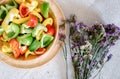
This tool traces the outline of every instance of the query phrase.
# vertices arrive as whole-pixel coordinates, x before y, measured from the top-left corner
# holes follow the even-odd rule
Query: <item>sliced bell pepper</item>
[[[21,43],[19,44],[27,45],[27,46],[31,45],[31,44],[33,40],[32,34],[25,34],[21,36],[16,37],[18,38],[16,39]]]
[[[5,5],[8,11],[9,10],[13,8],[18,8],[18,4],[13,0],[10,0],[12,1],[7,4],[5,4]]]
[[[51,35],[54,36],[55,32],[55,27],[50,25],[45,26],[47,27],[48,31],[46,33]]]
[[[36,27],[38,24],[38,19],[35,15],[31,14],[30,15],[30,19],[28,21],[27,25],[30,27]]]
[[[32,30],[32,28],[28,28],[24,27],[24,26],[23,24],[20,28],[20,33],[24,34],[27,33],[32,33],[33,28]],[[26,24],[26,26],[27,26],[27,25]]]
[[[33,52],[39,48],[40,46],[40,42],[38,40],[34,40],[32,44],[30,45],[29,49],[32,53]]]
[[[29,1],[25,1],[20,4],[19,10],[21,17],[25,17],[31,12],[38,6],[38,1],[36,0],[27,0]]]
[[[34,10],[30,13],[36,16],[40,19],[40,23],[41,22],[43,21],[43,17],[35,10]]]
[[[40,7],[41,13],[44,17],[44,18],[48,18],[49,8],[49,3],[48,2],[44,2]]]
[[[7,15],[8,11],[2,4],[0,7],[0,21],[2,21],[5,17]]]
[[[12,52],[12,50],[9,44],[8,43],[4,43],[4,45],[2,47],[2,52],[5,53],[11,54]]]
[[[10,29],[6,31],[7,36],[9,39],[16,38],[20,32],[20,29],[18,24],[12,23],[10,25]]]
[[[0,25],[0,35],[2,35],[4,31],[2,27]]]
[[[45,26],[49,25],[53,25],[53,19],[52,18],[48,18],[44,20],[42,24]]]
[[[30,19],[29,15],[28,17],[16,19],[16,17],[15,19],[14,17],[12,22],[19,24],[21,24],[29,20]]]
[[[47,28],[41,24],[39,22],[38,26],[35,27],[32,32],[32,36],[34,37],[38,34],[40,30],[45,30],[43,31],[47,32]]]
[[[20,4],[26,1],[24,0],[14,0],[19,4]]]
[[[36,36],[36,40],[40,40],[41,39],[43,34],[43,30],[40,30],[38,34]]]
[[[19,12],[18,9],[14,8],[12,8],[8,13],[4,20],[3,20],[2,24],[2,28],[6,31],[10,29],[9,23],[14,20],[13,19],[13,18],[18,16]]]
[[[40,41],[40,47],[43,48],[49,46],[47,45],[51,45],[50,44],[54,39],[54,37],[48,34],[43,34],[43,35]]]
[[[35,52],[35,54],[40,55],[44,54],[46,50],[46,48],[38,48]]]
[[[25,54],[27,52],[28,48],[28,46],[22,46],[20,47],[21,51],[21,55]]]
[[[25,3],[21,3],[19,7],[19,12],[21,17],[23,18],[27,16],[28,16],[28,15],[30,12],[28,6],[27,7]]]
[[[33,52],[29,51],[31,50],[26,50],[28,51],[25,53],[25,58],[29,57],[28,56],[28,55],[33,54],[35,53]]]
[[[6,32],[3,32],[3,34],[2,41],[6,41],[5,42],[9,40],[8,36],[7,36]]]
[[[35,11],[39,13],[40,12],[40,8],[35,8]]]
[[[9,42],[10,46],[11,47],[15,58],[18,58],[20,56],[21,52],[20,46],[19,42],[15,39],[11,39]]]
[[[26,7],[27,5],[28,7],[30,11],[30,12],[34,10],[38,5],[38,1],[36,0],[29,0],[30,3],[26,3]]]

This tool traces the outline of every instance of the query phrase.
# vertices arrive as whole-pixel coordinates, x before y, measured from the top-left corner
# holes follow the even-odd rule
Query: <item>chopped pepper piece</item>
[[[35,54],[40,55],[44,54],[46,52],[46,48],[38,48],[35,52]]]
[[[34,40],[32,44],[30,45],[29,49],[32,53],[33,52],[39,48],[40,46],[40,42],[38,40]]]
[[[17,37],[17,39],[20,43],[21,44],[29,46],[32,42],[33,40],[32,34],[24,34],[24,35]]]
[[[5,17],[7,15],[8,11],[2,4],[0,7],[0,21],[2,21]]]
[[[45,30],[43,31],[47,32],[47,28],[41,24],[39,22],[38,26],[37,26],[33,29],[32,36],[34,37],[38,34],[40,30]]]
[[[32,33],[33,28],[32,30],[32,28],[28,28],[24,27],[24,26],[23,24],[20,28],[20,33],[24,34],[27,33]],[[27,25],[26,24],[26,26],[27,26]]]
[[[45,26],[49,25],[53,25],[53,19],[52,18],[48,18],[45,20],[44,21],[42,24]]]
[[[26,1],[24,0],[14,0],[19,4],[20,4]]]
[[[30,19],[29,19],[27,24],[29,27],[33,27],[33,28],[37,26],[38,24],[38,19],[35,15],[31,14],[30,15]]]
[[[5,53],[11,54],[12,52],[12,50],[9,44],[10,43],[4,43],[4,45],[2,47],[2,52]]]
[[[20,56],[21,52],[20,46],[19,42],[15,39],[11,39],[9,42],[11,49],[12,47],[13,53],[15,58],[18,58]]]
[[[43,35],[40,41],[40,47],[43,48],[48,46],[54,39],[54,37],[48,34],[43,34]]]
[[[9,2],[9,3],[5,5],[8,11],[9,10],[13,8],[18,8],[18,4],[13,0],[10,1],[12,2]]]
[[[40,40],[41,39],[43,34],[43,30],[40,30],[38,34],[36,36],[36,40]]]
[[[12,22],[19,24],[21,24],[29,20],[30,19],[29,15],[28,17],[16,19],[15,17]]]
[[[9,39],[16,38],[20,32],[20,29],[18,24],[12,23],[10,25],[10,29],[6,31],[7,36]]]
[[[2,28],[6,31],[10,29],[9,23],[14,20],[13,19],[13,18],[18,16],[19,11],[17,10],[19,9],[13,8],[8,12],[8,13],[4,20],[3,20],[2,24]]]
[[[36,16],[40,19],[40,23],[41,22],[43,21],[43,17],[36,11],[35,10],[30,13]]]
[[[35,53],[33,52],[29,51],[31,50],[26,50],[28,51],[25,53],[25,58],[29,57],[28,56],[28,55],[33,54]]]
[[[48,18],[49,8],[49,3],[48,2],[44,2],[40,7],[41,13],[44,17],[44,18]]]
[[[4,31],[2,27],[0,25],[0,35],[2,35]]]

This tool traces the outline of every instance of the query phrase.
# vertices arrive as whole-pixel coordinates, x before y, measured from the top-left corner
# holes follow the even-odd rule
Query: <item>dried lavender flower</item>
[[[75,79],[89,79],[93,70],[104,66],[105,63],[111,59],[113,55],[112,54],[108,55],[109,50],[111,46],[115,45],[115,42],[120,39],[120,28],[114,24],[101,24],[97,23],[92,25],[92,26],[85,25],[85,24],[81,22],[76,24],[76,18],[75,16],[71,16],[69,20],[68,18],[66,22],[69,24],[70,28],[69,39],[70,50],[73,65],[75,72]],[[107,61],[105,61],[105,59],[107,56]],[[63,37],[62,34],[61,37]]]

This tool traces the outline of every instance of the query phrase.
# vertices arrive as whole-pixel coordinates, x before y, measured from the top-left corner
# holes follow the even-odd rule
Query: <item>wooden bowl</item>
[[[31,56],[27,59],[23,58],[25,57],[21,57],[17,59],[16,59],[12,56],[4,54],[5,53],[0,52],[0,60],[6,63],[15,67],[22,68],[32,68],[40,66],[46,63],[52,59],[59,51],[61,47],[61,42],[59,40],[59,33],[65,34],[65,29],[64,29],[60,31],[59,25],[63,23],[61,22],[66,19],[65,18],[62,12],[62,11],[58,5],[55,1],[56,0],[38,0],[39,2],[40,3],[44,1],[49,2],[50,4],[50,13],[49,11],[50,16],[54,19],[54,25],[56,29],[56,31],[55,38],[53,42],[48,48],[48,49],[45,54],[44,54],[40,56]],[[10,1],[11,0],[2,0],[1,2],[0,0],[0,4],[4,4]],[[1,44],[3,42],[0,42],[0,46]]]

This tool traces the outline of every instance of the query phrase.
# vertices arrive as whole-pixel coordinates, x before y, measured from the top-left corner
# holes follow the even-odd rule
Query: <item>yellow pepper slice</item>
[[[41,12],[40,9],[41,8],[36,8],[35,11],[37,12]]]
[[[19,24],[21,24],[29,20],[30,19],[29,15],[28,17],[18,19],[14,18],[12,22]]]
[[[35,10],[30,13],[36,16],[40,19],[40,23],[41,22],[43,21],[43,17],[36,11]]]
[[[11,53],[12,51],[12,49],[11,49],[9,44],[8,43],[4,43],[4,45],[2,47],[2,52],[5,53]]]
[[[9,22],[13,21],[13,18],[18,16],[19,12],[18,9],[14,8],[12,8],[8,13],[2,23],[2,28],[6,31],[10,28],[9,23]]]
[[[26,54],[25,52],[25,58],[27,58],[31,53],[31,55],[35,55],[33,51],[32,53],[30,50],[27,50]]]
[[[3,35],[2,40],[4,41],[8,41],[9,39],[6,33],[7,32],[3,32]]]
[[[28,7],[30,12],[34,10],[38,5],[38,1],[36,0],[29,0],[25,2],[25,5]],[[29,2],[30,2],[30,3],[29,4]]]
[[[36,40],[40,40],[42,38],[43,30],[40,30],[36,37]]]
[[[45,27],[46,26],[49,24],[49,25],[53,25],[53,19],[52,18],[48,18],[42,23]]]
[[[14,0],[19,4],[23,2],[25,2],[25,0]]]

